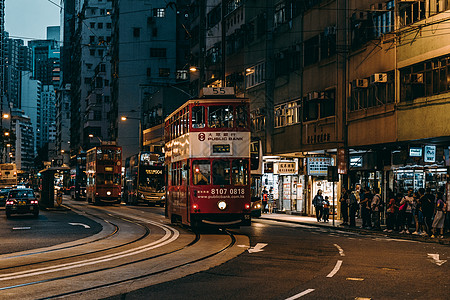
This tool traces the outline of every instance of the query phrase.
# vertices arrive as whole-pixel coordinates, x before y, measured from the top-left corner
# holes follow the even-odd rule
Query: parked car
[[[7,219],[13,214],[25,214],[30,213],[37,217],[39,214],[39,202],[33,190],[28,188],[16,188],[10,190],[7,197],[5,209]]]
[[[12,188],[1,188],[0,191],[0,206],[5,206],[6,201],[8,194],[11,189]]]

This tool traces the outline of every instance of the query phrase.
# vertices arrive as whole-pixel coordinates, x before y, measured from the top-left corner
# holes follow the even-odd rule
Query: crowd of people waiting
[[[419,188],[416,193],[412,188],[407,190],[405,195],[401,193],[395,194],[391,191],[387,191],[387,200],[383,201],[378,187],[371,189],[367,187],[362,190],[360,185],[356,185],[354,190],[342,189],[340,201],[343,226],[356,226],[355,219],[358,215],[362,220],[362,224],[361,228],[377,230],[381,230],[381,216],[383,212],[385,213],[386,227],[383,231],[390,232],[396,231],[402,234],[410,234],[428,236],[435,238],[436,236],[443,237],[445,229],[450,229],[449,219],[449,215],[443,192],[438,192],[434,196],[430,189]],[[319,221],[320,210],[317,206],[319,199],[323,199],[320,190],[313,201]],[[446,218],[447,213],[447,228],[445,228]]]

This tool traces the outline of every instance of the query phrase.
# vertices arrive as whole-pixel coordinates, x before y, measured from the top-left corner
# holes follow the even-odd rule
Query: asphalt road
[[[180,226],[169,226],[163,216],[164,208],[141,206],[115,206],[97,207],[80,202],[71,201],[72,211],[43,211],[38,219],[26,216],[16,217],[12,219],[0,218],[0,236],[3,242],[0,246],[2,264],[0,278],[0,298],[21,295],[21,299],[33,299],[55,295],[69,295],[69,299],[125,299],[359,299],[450,299],[448,275],[450,270],[450,247],[434,243],[391,239],[387,237],[365,235],[333,229],[256,219],[251,226],[230,231],[237,241],[234,246],[224,251],[231,239],[224,232],[208,231],[198,235]],[[61,248],[49,253],[37,252],[27,257],[5,254],[78,240],[95,234],[101,230],[100,222],[104,227],[100,233],[104,238],[69,248]],[[89,226],[73,225],[68,223],[83,224]],[[203,258],[213,255],[211,259]],[[68,270],[67,265],[74,266]]]
[[[443,245],[362,235],[342,231],[262,220],[256,220],[251,227],[233,231],[238,234],[249,235],[252,248],[260,251],[251,253],[247,251],[238,257],[215,268],[172,281],[148,287],[107,299],[275,299],[444,299],[450,299],[450,285],[448,278],[450,267],[450,248]]]
[[[90,236],[99,232],[102,228],[99,224],[91,219],[71,211],[56,210],[48,211],[40,211],[39,217],[35,218],[31,215],[14,215],[9,219],[6,218],[3,206],[0,210],[0,255],[10,253],[51,246],[84,238]]]

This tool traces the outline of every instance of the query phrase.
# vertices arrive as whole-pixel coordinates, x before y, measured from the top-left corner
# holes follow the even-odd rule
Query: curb
[[[334,226],[326,225],[298,221],[286,220],[271,218],[260,217],[259,219],[269,220],[283,223],[297,224],[309,226],[313,226],[323,228],[328,228],[332,230],[340,230],[357,233],[364,235],[371,235],[383,237],[417,241],[427,243],[434,243],[444,245],[450,245],[450,239],[447,237],[443,239],[436,238],[432,239],[429,237],[425,237],[415,236],[411,234],[408,235],[404,234],[403,235],[395,233],[386,233],[382,231],[376,231],[357,228],[358,227]]]

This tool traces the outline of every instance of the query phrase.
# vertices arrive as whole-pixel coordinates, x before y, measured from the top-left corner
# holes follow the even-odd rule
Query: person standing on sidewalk
[[[363,198],[362,196],[361,199],[360,204],[361,210],[362,224],[361,228],[371,229],[371,218],[370,207],[372,200],[373,196],[370,192],[370,190],[367,186],[364,190]]]
[[[402,231],[399,233],[405,233],[409,234],[409,228],[411,224],[412,218],[412,206],[414,201],[413,194],[413,189],[409,188],[406,196],[404,196],[400,203],[401,207],[404,205],[404,215],[402,227]]]
[[[379,195],[380,190],[378,187],[374,187],[373,191],[375,195],[372,198],[371,207],[372,215],[372,219],[373,229],[377,230],[381,230],[380,221],[381,198],[381,197],[380,193]]]
[[[394,194],[391,190],[388,196],[388,201],[386,213],[387,214],[386,223],[386,227],[385,232],[392,232],[394,229],[395,224],[396,220],[396,212],[398,208],[396,204],[396,200],[395,199]]]
[[[273,189],[272,187],[269,188],[268,199],[268,213],[271,214],[273,213],[274,206],[274,202]]]
[[[348,219],[349,209],[348,211],[349,205],[349,194],[346,188],[344,186],[342,189],[340,200],[339,199],[341,206],[341,212],[343,220],[343,221],[342,225],[346,226],[350,225],[348,223]]]
[[[421,199],[421,204],[424,220],[425,231],[428,235],[432,235],[431,234],[432,223],[434,210],[435,200],[434,196],[431,193],[431,188],[426,188],[426,192],[422,198]],[[419,191],[420,193],[420,188]]]
[[[354,227],[356,226],[355,219],[358,207],[360,200],[360,185],[356,185],[355,188],[355,190],[350,193],[349,200],[349,220],[350,224],[349,225],[350,227]]]
[[[320,188],[317,193],[312,202],[312,203],[315,208],[317,221],[320,222],[321,218],[322,220],[323,210],[323,203],[324,199],[322,195],[322,191]]]
[[[324,222],[329,222],[329,214],[330,206],[329,197],[327,196],[325,196],[323,203],[323,218]]]
[[[262,193],[262,213],[266,213],[267,212],[268,196],[268,192],[266,188],[267,187],[264,187]]]
[[[438,191],[437,196],[436,207],[436,211],[433,222],[432,227],[432,234],[431,238],[435,238],[436,230],[436,229],[440,229],[440,234],[439,238],[443,238],[444,230],[444,224],[445,216],[444,212],[447,210],[446,205],[446,204],[443,200],[443,193]]]

